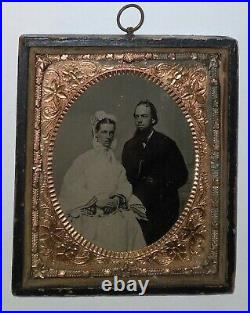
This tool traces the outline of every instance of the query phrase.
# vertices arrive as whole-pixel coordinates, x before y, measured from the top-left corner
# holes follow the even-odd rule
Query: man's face
[[[137,106],[135,112],[134,116],[135,120],[135,124],[138,130],[144,130],[150,127],[152,127],[152,122],[153,122],[151,114],[151,108],[143,104]]]
[[[115,129],[114,124],[111,124],[105,123],[100,125],[100,129],[96,132],[96,135],[97,141],[105,147],[108,148],[110,148],[114,137]]]

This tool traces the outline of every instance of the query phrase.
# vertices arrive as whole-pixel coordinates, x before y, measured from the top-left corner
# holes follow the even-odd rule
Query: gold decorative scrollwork
[[[198,62],[188,65],[178,64],[175,56],[167,55],[164,61],[158,59],[158,54],[146,53],[136,54],[131,52],[126,54],[98,55],[36,55],[36,86],[33,172],[32,229],[32,276],[36,278],[53,277],[68,277],[107,276],[117,273],[121,275],[167,275],[172,272],[189,273],[194,267],[202,269],[210,252],[209,244],[212,235],[211,226],[211,180],[210,165],[211,149],[208,143],[206,131],[207,116],[206,107],[209,85],[209,70],[202,64]],[[108,251],[84,239],[72,226],[64,215],[56,196],[53,181],[52,170],[53,148],[58,128],[69,108],[80,95],[91,86],[111,75],[117,75],[122,73],[128,73],[149,79],[167,91],[181,109],[190,127],[193,138],[195,157],[195,165],[193,186],[185,208],[177,222],[169,232],[157,242],[141,250],[122,252]],[[146,66],[139,62],[156,60]],[[104,61],[113,59],[112,65]],[[193,53],[188,57],[194,61]]]

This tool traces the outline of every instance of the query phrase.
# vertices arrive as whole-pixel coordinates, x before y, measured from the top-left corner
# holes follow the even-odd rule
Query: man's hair
[[[114,129],[116,129],[116,123],[115,121],[108,118],[103,118],[105,119],[101,119],[100,122],[99,120],[95,126],[95,131],[99,131],[102,124],[110,124],[114,125]]]
[[[155,125],[159,122],[158,121],[157,111],[153,103],[148,100],[143,100],[138,103],[137,104],[134,111],[134,116],[135,118],[135,114],[136,108],[140,105],[145,105],[145,106],[150,108],[151,112],[151,116],[153,120],[154,120],[153,125]]]

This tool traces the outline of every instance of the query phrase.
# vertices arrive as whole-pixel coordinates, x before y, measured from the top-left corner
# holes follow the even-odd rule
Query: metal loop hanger
[[[119,11],[117,15],[117,24],[119,28],[123,31],[127,33],[127,35],[134,35],[134,32],[138,30],[142,25],[144,21],[144,12],[142,8],[138,5],[136,4],[130,4],[123,6]],[[131,26],[126,28],[121,25],[121,16],[124,11],[128,9],[129,8],[136,8],[140,13],[140,20],[138,24],[134,27]]]

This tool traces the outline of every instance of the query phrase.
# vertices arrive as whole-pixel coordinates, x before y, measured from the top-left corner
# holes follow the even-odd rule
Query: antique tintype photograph
[[[3,148],[3,267],[3,310],[35,311],[39,308],[46,310],[140,310],[192,311],[201,310],[237,310],[247,308],[247,251],[246,247],[247,211],[246,143],[247,107],[247,5],[236,3],[100,3],[27,3],[3,3],[3,57]]]
[[[227,135],[228,127],[226,117],[231,107],[228,85],[229,80],[232,88],[236,89],[236,42],[230,38],[213,42],[215,48],[197,48],[200,39],[185,39],[184,43],[190,48],[167,48],[157,47],[158,41],[139,37],[128,50],[129,38],[118,39],[122,46],[117,49],[112,37],[104,39],[91,36],[77,39],[80,47],[65,47],[59,50],[60,37],[43,42],[44,37],[34,39],[27,37],[21,37],[22,57],[29,48],[29,63],[20,62],[20,73],[28,68],[29,74],[27,100],[27,148],[25,175],[25,190],[24,199],[26,207],[23,223],[18,214],[15,231],[23,232],[23,261],[20,272],[24,279],[21,288],[17,276],[13,276],[14,292],[18,294],[42,294],[37,288],[42,286],[53,294],[62,294],[56,288],[62,286],[66,295],[69,287],[77,294],[101,293],[106,291],[100,290],[103,281],[123,279],[130,286],[131,279],[138,279],[148,292],[193,292],[201,288],[206,292],[221,292],[230,291],[233,285],[234,243],[233,234],[234,222],[230,205],[228,196],[235,180],[227,182],[228,158],[233,156],[232,137]],[[170,40],[167,36],[162,41],[167,46]]]
[[[54,154],[54,177],[56,193],[62,210],[68,218],[76,230],[88,240],[100,247],[110,250],[125,251],[140,249],[153,243],[165,235],[177,220],[188,199],[193,180],[194,160],[194,149],[191,132],[187,122],[181,110],[164,90],[151,81],[131,74],[107,77],[91,87],[74,101],[60,123],[56,138]]]
[[[18,114],[18,121],[24,116],[26,123],[18,134],[25,144],[17,148],[17,163],[15,234],[19,236],[19,241],[14,242],[13,280],[12,289],[15,295],[84,295],[122,292],[127,293],[193,293],[232,292],[234,284],[235,242],[235,153],[237,118],[237,42],[230,38],[209,37],[199,38],[158,36],[152,37],[138,37],[133,34],[143,24],[143,10],[137,5],[126,5],[117,15],[118,26],[128,34],[121,36],[70,36],[66,37],[20,36]],[[141,17],[138,27],[126,28],[121,27],[120,18],[121,12],[131,6],[139,10]],[[26,208],[20,215],[20,206]]]

